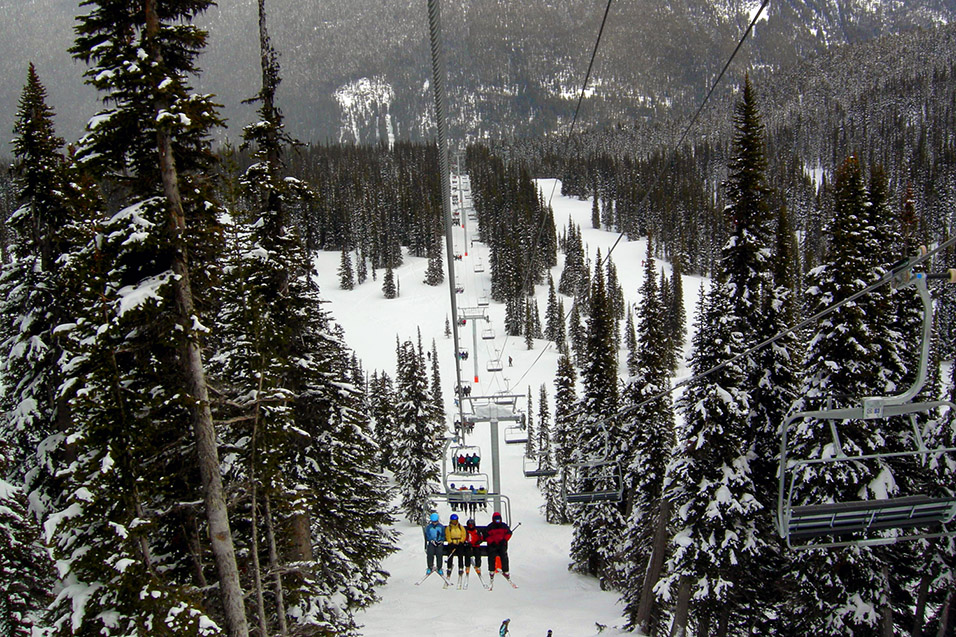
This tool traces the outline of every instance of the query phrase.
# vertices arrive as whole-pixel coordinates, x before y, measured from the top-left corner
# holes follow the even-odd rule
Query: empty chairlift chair
[[[504,431],[504,440],[506,444],[525,444],[528,440],[528,436],[527,427],[520,425],[512,425],[506,427]]]
[[[523,472],[525,477],[551,477],[557,475],[557,470],[549,465],[540,463],[540,458],[523,456]]]
[[[956,405],[948,401],[912,402],[924,385],[928,366],[932,324],[932,308],[927,286],[927,278],[946,278],[956,283],[954,275],[912,274],[912,264],[894,272],[894,287],[916,285],[923,307],[919,369],[913,386],[897,396],[865,398],[855,407],[798,412],[786,419],[782,427],[778,475],[778,501],[776,525],[779,535],[794,549],[884,544],[921,538],[938,537],[956,534],[951,524],[956,513],[956,496],[946,480],[934,480],[931,472],[940,470],[954,450],[948,426],[940,422],[956,413]],[[825,500],[814,490],[814,485],[843,471],[862,476],[859,487],[869,486],[871,492],[885,492],[886,497],[832,501],[832,495]],[[890,446],[884,449],[845,452],[853,437],[853,430],[881,430]],[[815,449],[812,457],[797,457],[791,433],[798,428],[805,447]],[[890,490],[912,488],[919,490],[894,493]],[[813,445],[805,443],[807,436],[812,436]],[[934,482],[942,486],[926,488]],[[890,485],[885,491],[880,485]]]
[[[487,327],[482,330],[481,334],[481,338],[485,340],[493,340],[495,337],[495,333],[493,327]]]
[[[489,359],[486,366],[488,372],[497,372],[503,370],[502,364],[500,358],[496,358],[492,359]]]
[[[623,497],[623,475],[619,462],[610,458],[610,450],[609,437],[606,428],[602,427],[601,431],[604,438],[604,451],[581,461],[568,463],[563,484],[564,500],[570,504],[587,504],[603,502],[620,502]]]

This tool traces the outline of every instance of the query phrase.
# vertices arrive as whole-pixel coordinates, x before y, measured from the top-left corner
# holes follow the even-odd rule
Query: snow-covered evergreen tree
[[[628,355],[633,367],[625,391],[624,400],[627,420],[632,422],[633,441],[625,459],[629,462],[624,479],[631,503],[624,539],[624,549],[626,574],[622,597],[629,624],[650,633],[650,617],[638,617],[642,601],[646,607],[654,598],[647,588],[656,585],[667,544],[658,537],[659,524],[666,524],[669,517],[669,502],[663,498],[665,472],[674,444],[674,415],[669,394],[640,407],[636,406],[670,388],[670,366],[668,357],[672,350],[667,335],[667,310],[657,290],[656,261],[648,254],[638,309],[637,334],[633,341],[642,345]],[[652,554],[656,552],[654,566],[647,578]]]
[[[573,414],[577,402],[576,381],[576,372],[569,352],[565,346],[558,360],[555,377],[555,419],[552,437],[555,466],[558,471],[556,475],[546,479],[548,482],[544,490],[557,495],[568,476],[567,466],[573,449],[575,420]],[[548,501],[550,505],[548,522],[554,524],[562,524],[569,521],[569,511],[563,498],[556,497]]]
[[[51,599],[54,570],[54,566],[41,541],[41,532],[34,516],[28,512],[26,497],[20,489],[0,477],[0,580],[3,584],[4,593],[0,598],[0,633],[13,637],[28,637],[40,633],[42,612]],[[9,454],[10,446],[0,438],[0,476],[8,475],[12,462]]]
[[[354,271],[353,269],[350,252],[343,248],[342,250],[340,264],[338,272],[339,276],[339,281],[341,289],[350,290],[354,289],[355,285]]]
[[[889,303],[888,292],[882,288],[832,312],[818,323],[810,340],[800,393],[804,398],[795,405],[795,409],[823,408],[830,398],[837,400],[834,406],[846,406],[842,401],[892,393],[898,379],[884,361],[899,357],[898,345],[885,338]],[[803,551],[793,557],[790,573],[797,592],[791,608],[793,625],[802,630],[837,635],[850,635],[877,631],[889,586],[886,553],[859,547],[850,547],[824,551]],[[833,218],[828,228],[829,248],[824,264],[807,273],[809,312],[816,312],[852,294],[878,277],[884,255],[877,252],[879,230],[858,159],[850,156],[835,174]],[[894,470],[893,462],[885,460],[862,463],[805,464],[795,477],[794,504],[850,501],[891,496],[912,486],[906,476]],[[885,451],[900,434],[901,423],[880,420],[839,424],[842,447],[847,456]],[[792,458],[812,458],[831,453],[832,439],[825,423],[808,419],[798,422],[792,430]]]
[[[389,265],[383,277],[383,284],[382,288],[385,299],[393,299],[398,296],[398,292],[393,269]]]
[[[627,442],[610,420],[618,406],[617,356],[614,344],[614,317],[612,305],[608,298],[599,252],[590,288],[586,350],[582,363],[583,395],[579,401],[570,460],[577,462],[619,458]],[[624,505],[618,502],[600,502],[575,507],[573,514],[574,532],[571,548],[572,568],[598,577],[603,586],[617,586],[621,578],[619,554],[624,526]],[[578,474],[569,488],[579,491],[595,491],[614,490],[617,476],[607,470],[594,475]]]
[[[440,476],[439,466],[443,444],[444,422],[442,413],[436,410],[428,390],[428,382],[424,362],[411,341],[407,341],[398,347],[397,378],[395,393],[395,438],[393,462],[396,480],[402,499],[402,508],[408,520],[417,524],[423,524],[426,508],[430,506],[430,497],[436,491]]]
[[[657,589],[660,601],[674,605],[674,630],[684,631],[691,616],[699,634],[707,634],[718,626],[729,626],[739,618],[735,604],[746,589],[748,571],[763,542],[771,541],[771,536],[757,537],[757,517],[767,515],[756,498],[750,467],[754,456],[745,425],[750,408],[743,386],[745,371],[739,363],[727,365],[686,390],[678,403],[685,419],[677,434],[678,445],[668,470],[669,482],[665,497],[669,499],[675,516],[665,573]],[[696,321],[698,325],[691,362],[693,373],[698,374],[728,360],[744,348],[741,332],[737,331],[730,291],[725,285],[715,282],[706,297],[702,297]]]

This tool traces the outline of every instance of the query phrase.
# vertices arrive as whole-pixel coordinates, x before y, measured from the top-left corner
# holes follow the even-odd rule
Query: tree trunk
[[[710,612],[699,613],[698,619],[697,636],[700,637],[712,637],[710,627],[712,618]]]
[[[273,573],[274,586],[276,601],[280,635],[284,636],[288,635],[285,607],[284,602],[284,594],[275,536],[274,523],[269,496],[267,494],[264,498],[267,538],[269,549],[270,568]]]
[[[169,214],[173,245],[172,270],[175,276],[173,283],[179,322],[184,331],[182,346],[183,376],[186,392],[193,402],[191,409],[192,424],[196,441],[197,458],[201,476],[212,550],[216,561],[224,613],[228,634],[234,637],[248,637],[248,628],[235,553],[221,479],[216,436],[212,419],[205,373],[198,336],[195,329],[195,312],[188,267],[188,257],[184,234],[186,227],[170,133],[161,126],[157,130],[157,142],[164,193]],[[156,7],[157,0],[145,0],[146,42],[151,60],[162,66],[162,53],[157,43],[160,25]],[[163,111],[166,105],[157,97],[155,112]]]
[[[250,522],[251,528],[251,553],[253,564],[253,571],[259,630],[261,637],[268,637],[269,633],[266,618],[259,554],[257,483],[258,478],[257,465],[257,443],[259,406],[257,401],[256,410],[256,416],[253,421],[253,427],[251,444],[252,450],[250,457],[249,481],[251,500]],[[262,380],[264,375],[260,373],[259,388],[258,396],[261,395]]]
[[[923,628],[925,620],[925,612],[928,596],[929,587],[931,579],[931,575],[927,574],[923,574],[920,579],[917,596],[916,605],[914,613],[914,622],[911,633],[911,637],[921,637],[923,633]]]
[[[677,603],[675,608],[673,621],[670,633],[670,637],[685,637],[687,633],[687,628],[691,591],[691,579],[688,577],[683,577],[680,582]]]
[[[311,521],[308,512],[301,512],[292,516],[290,520],[291,524],[293,559],[297,561],[309,562],[314,559],[311,530]]]
[[[951,589],[947,594],[945,602],[940,612],[939,631],[938,629],[937,637],[946,637],[951,634],[950,629],[950,618],[952,614],[953,598],[954,591]]]
[[[892,588],[890,585],[890,574],[888,566],[883,565],[882,573],[885,584],[885,594],[884,605],[881,614],[882,616],[881,621],[882,625],[881,630],[883,637],[894,637],[895,633],[894,626],[894,617],[891,596]]]
[[[667,527],[670,511],[670,501],[666,498],[660,498],[658,509],[658,516],[653,543],[651,556],[649,560],[643,584],[635,623],[639,631],[648,635],[652,634],[652,617],[656,599],[654,588],[660,577],[664,562],[668,537],[667,536]]]

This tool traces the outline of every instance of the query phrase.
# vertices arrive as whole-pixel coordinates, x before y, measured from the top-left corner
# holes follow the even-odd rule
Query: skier
[[[427,569],[426,574],[431,574],[434,563],[437,557],[437,567],[439,576],[443,576],[442,565],[442,560],[443,556],[442,552],[445,539],[445,528],[440,524],[438,512],[430,514],[430,523],[423,529],[425,540],[425,545],[427,560]]]
[[[505,619],[502,623],[499,632],[499,637],[504,637],[509,634],[509,629],[510,619]]]
[[[447,543],[447,560],[446,569],[449,571],[449,580],[452,575],[453,558],[457,555],[458,561],[458,573],[460,578],[463,572],[465,561],[465,557],[466,545],[465,547],[466,533],[465,528],[460,525],[458,514],[451,514],[449,524],[445,530],[445,536]]]
[[[475,572],[481,577],[481,555],[480,544],[484,541],[484,537],[480,529],[477,527],[474,519],[468,519],[465,528],[466,534],[465,557],[465,562],[466,574],[470,573],[470,568],[474,559]]]
[[[502,522],[502,518],[500,512],[495,512],[492,517],[492,523],[486,527],[487,552],[489,564],[489,571],[492,584],[495,572],[495,557],[500,558],[502,574],[510,581],[508,551],[508,541],[512,535],[510,527],[506,524]]]

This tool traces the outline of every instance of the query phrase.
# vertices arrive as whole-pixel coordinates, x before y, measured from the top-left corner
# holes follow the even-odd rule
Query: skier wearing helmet
[[[440,524],[438,513],[431,513],[429,524],[425,526],[423,530],[425,541],[425,546],[427,561],[427,569],[426,574],[430,574],[437,558],[438,575],[443,575],[442,567],[443,547],[445,540],[445,528]]]
[[[490,577],[493,585],[495,570],[495,559],[500,557],[502,574],[510,581],[508,551],[508,541],[512,535],[510,527],[502,521],[501,513],[495,512],[492,517],[492,523],[486,527],[487,554],[488,556]]]
[[[446,569],[448,570],[450,579],[452,573],[453,559],[457,554],[458,562],[458,572],[460,577],[464,570],[464,562],[466,546],[466,533],[465,528],[460,525],[458,514],[451,514],[449,525],[445,528],[445,534],[447,545],[447,562]]]

